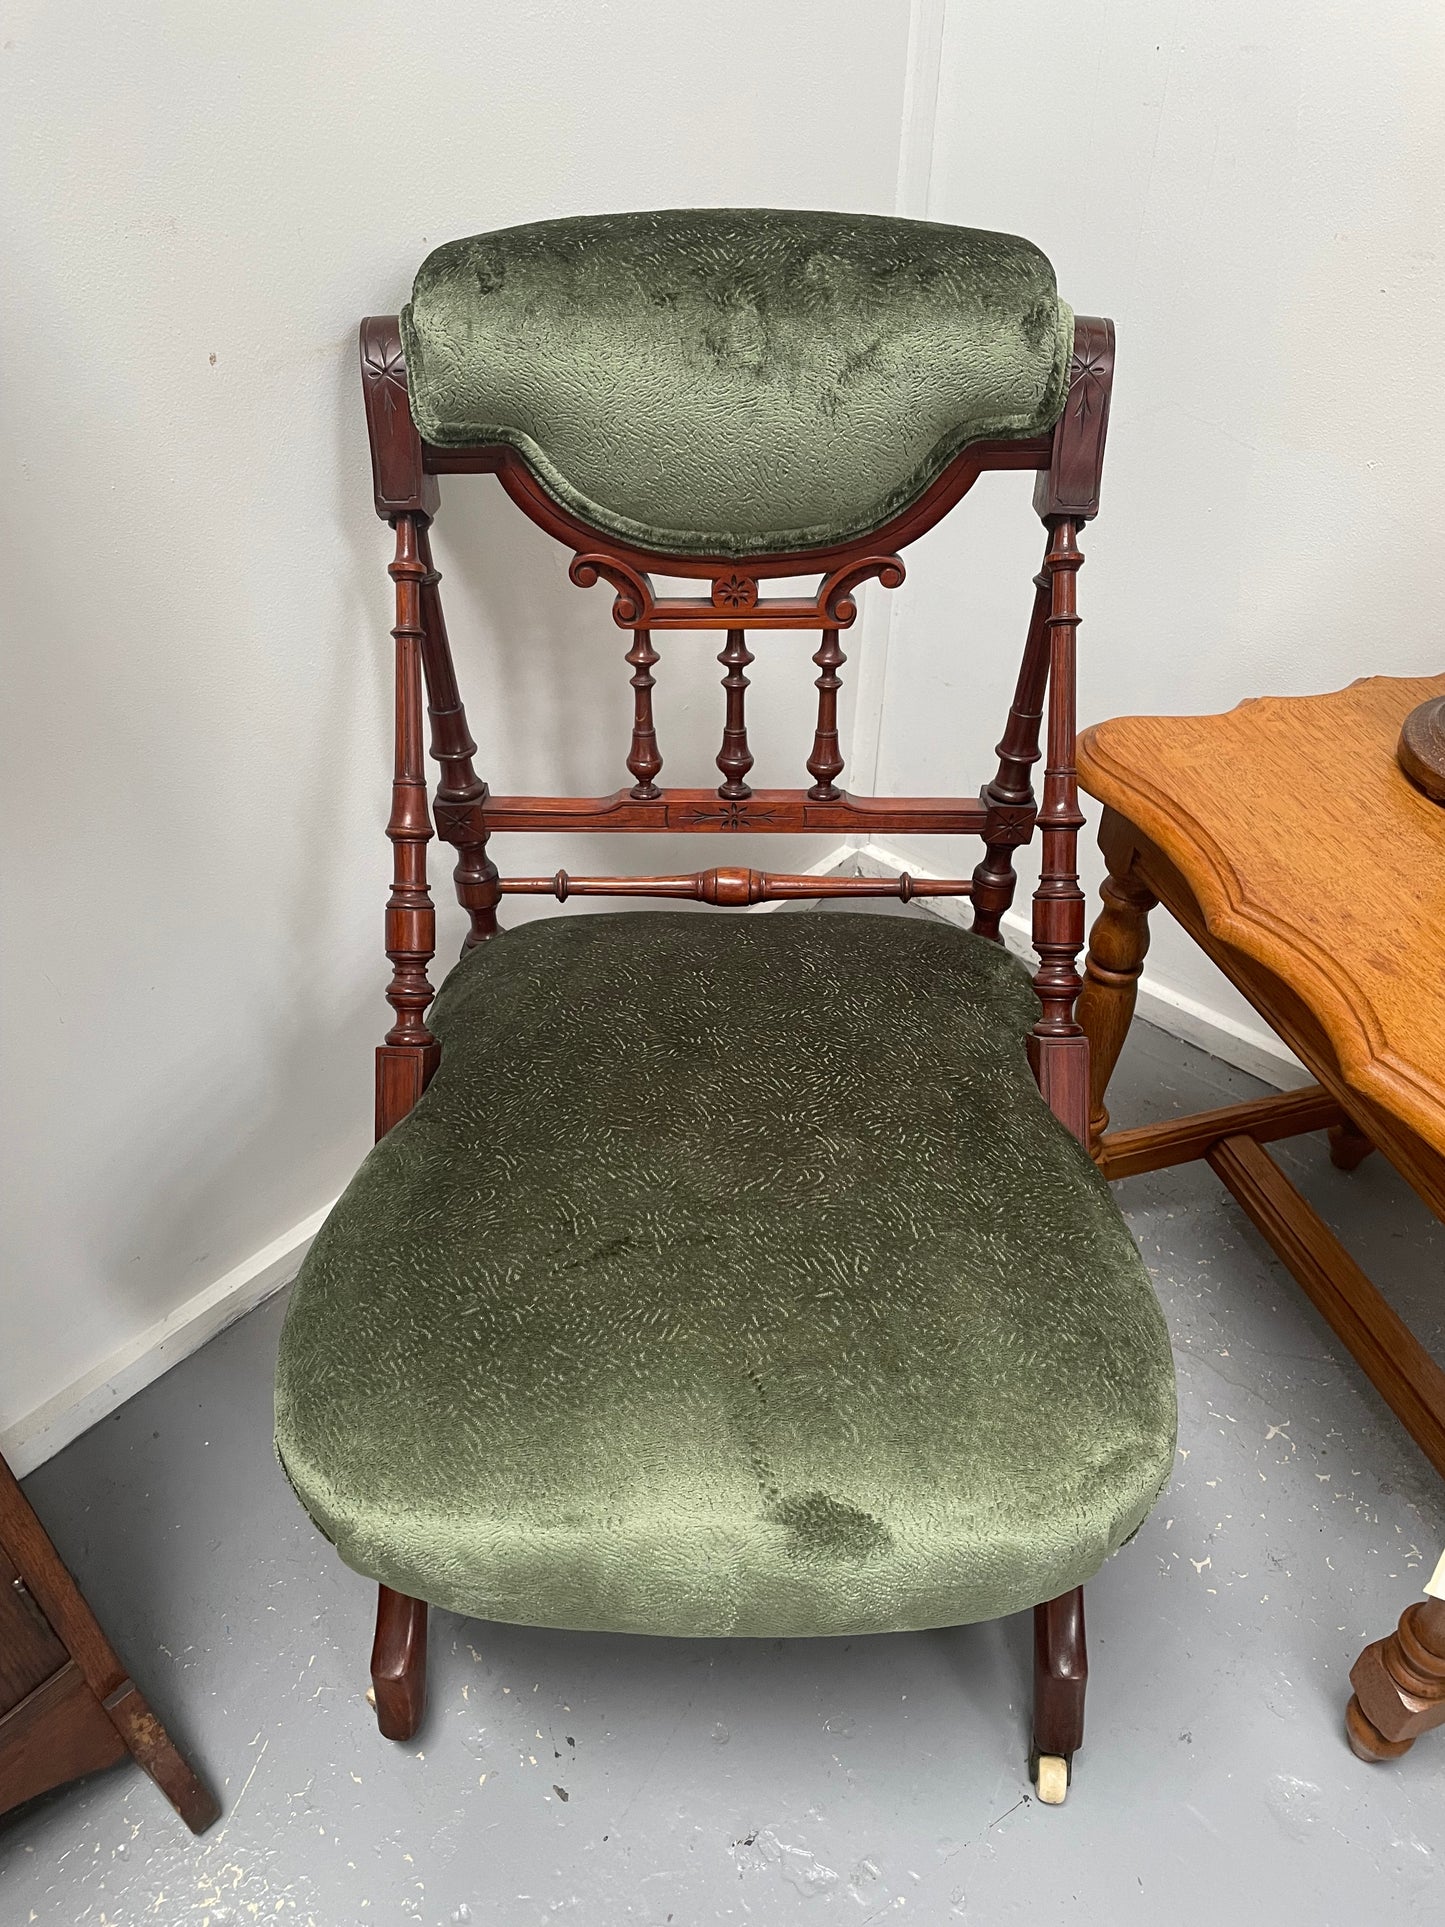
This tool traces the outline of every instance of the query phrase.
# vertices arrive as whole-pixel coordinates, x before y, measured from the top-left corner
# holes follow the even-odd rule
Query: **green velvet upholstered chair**
[[[1085,1149],[1090,1046],[1075,1014],[1083,924],[1073,755],[1077,532],[1096,513],[1114,348],[1111,324],[1072,316],[1040,251],[1010,236],[894,219],[781,211],[692,210],[552,221],[450,243],[424,261],[404,314],[362,324],[362,369],[377,510],[395,529],[396,752],[387,937],[394,1022],[377,1057],[377,1143],[315,1241],[290,1301],[277,1372],[276,1446],[297,1495],[349,1565],[381,1586],[372,1675],[382,1732],[407,1739],[422,1715],[427,1604],[508,1623],[690,1636],[804,1636],[952,1626],[1035,1608],[1035,1772],[1044,1798],[1061,1799],[1084,1720],[1083,1582],[1140,1527],[1173,1461],[1175,1400],[1168,1336],[1141,1258]],[[992,469],[1033,470],[1046,547],[996,771],[978,795],[877,799],[841,789],[837,694],[859,584],[900,585],[899,554]],[[604,798],[494,796],[475,771],[428,543],[442,474],[486,472],[572,555],[573,582],[610,585],[634,692],[628,783]],[[971,878],[796,877],[725,865],[673,877],[499,876],[488,846],[500,831],[978,834],[983,852]],[[753,789],[747,727],[748,636],[816,631],[817,713],[804,788]],[[665,787],[653,709],[657,640],[676,630],[719,631],[725,696],[716,787]],[[432,828],[453,846],[468,943],[433,1001],[434,920],[424,860]],[[746,913],[760,903],[878,895],[971,897],[971,929],[934,917]],[[506,894],[687,898],[723,913],[559,914],[498,931]],[[1015,886],[1013,852],[1041,834],[1033,976],[999,941]],[[429,802],[422,741],[423,687],[440,777]],[[765,594],[777,577],[817,576],[812,595]],[[698,595],[662,595],[657,575],[695,579]],[[1042,797],[1030,783],[1048,697]]]

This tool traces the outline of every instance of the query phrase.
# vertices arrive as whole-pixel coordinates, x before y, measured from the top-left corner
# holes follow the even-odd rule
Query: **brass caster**
[[[1035,1764],[1035,1783],[1038,1800],[1044,1804],[1059,1805],[1064,1803],[1069,1785],[1069,1762],[1061,1755],[1038,1755]]]

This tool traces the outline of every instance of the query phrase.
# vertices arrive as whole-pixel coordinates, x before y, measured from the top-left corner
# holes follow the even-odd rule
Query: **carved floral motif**
[[[752,608],[757,603],[758,589],[757,581],[736,570],[715,579],[712,584],[711,599],[714,606],[732,610]]]

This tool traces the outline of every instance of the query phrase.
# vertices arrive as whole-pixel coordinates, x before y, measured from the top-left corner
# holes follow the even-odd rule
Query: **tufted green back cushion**
[[[694,209],[573,218],[522,226],[447,243],[423,262],[401,324],[414,417],[425,440],[444,446],[510,445],[559,503],[599,530],[651,551],[737,556],[820,548],[864,535],[907,507],[970,440],[1038,434],[1057,419],[1066,396],[1073,323],[1045,255],[1020,237],[897,218],[787,210]]]

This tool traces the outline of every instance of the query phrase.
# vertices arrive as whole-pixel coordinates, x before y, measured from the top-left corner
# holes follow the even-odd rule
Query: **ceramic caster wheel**
[[[1036,1762],[1035,1781],[1037,1796],[1041,1803],[1055,1805],[1065,1802],[1068,1787],[1069,1775],[1068,1763],[1064,1757],[1056,1755],[1039,1755]]]

